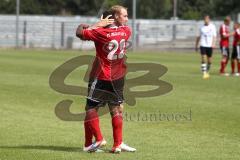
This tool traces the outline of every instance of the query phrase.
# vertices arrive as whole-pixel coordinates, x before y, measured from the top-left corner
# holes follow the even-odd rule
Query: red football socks
[[[122,142],[122,133],[123,123],[123,119],[122,114],[117,114],[113,116],[112,119],[112,123],[113,133],[114,143],[113,147],[115,147],[119,146]]]
[[[85,121],[84,123],[85,133],[85,147],[87,147],[91,145],[92,143],[93,134],[89,125],[89,121]]]
[[[97,141],[101,141],[103,138],[99,125],[99,118],[96,110],[94,109],[90,110],[86,112],[85,122],[84,120],[85,134],[85,146],[89,144],[92,140],[92,136],[94,136],[96,140]]]
[[[225,68],[227,64],[227,62],[223,61],[221,61],[221,64],[220,73],[225,73]]]

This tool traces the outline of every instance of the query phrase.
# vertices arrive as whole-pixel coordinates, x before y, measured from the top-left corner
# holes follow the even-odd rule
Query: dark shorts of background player
[[[240,46],[239,44],[238,46],[234,46],[232,52],[231,59],[240,59],[240,48],[239,50]]]
[[[123,103],[124,99],[123,95],[124,85],[124,77],[116,80],[111,81],[101,80],[100,80],[96,78],[90,78],[88,86],[88,95],[85,109],[87,110],[98,107],[104,107],[107,103],[109,107],[114,106],[118,106]]]
[[[207,55],[207,57],[212,57],[212,53],[213,51],[212,47],[204,47],[200,46],[200,51],[201,55]]]
[[[230,52],[229,47],[220,46],[220,48],[222,55],[227,56],[228,59],[230,55]]]

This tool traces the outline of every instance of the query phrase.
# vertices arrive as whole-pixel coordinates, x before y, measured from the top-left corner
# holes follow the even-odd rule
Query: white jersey
[[[207,25],[204,25],[201,27],[199,33],[200,31],[199,37],[200,35],[200,46],[205,47],[212,47],[213,38],[217,36],[216,28],[215,25],[211,24]]]

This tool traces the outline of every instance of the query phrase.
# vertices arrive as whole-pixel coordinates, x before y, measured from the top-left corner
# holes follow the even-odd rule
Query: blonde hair
[[[109,10],[113,15],[114,17],[116,14],[120,14],[121,10],[123,9],[127,10],[127,8],[123,6],[119,5],[116,5],[112,6]]]

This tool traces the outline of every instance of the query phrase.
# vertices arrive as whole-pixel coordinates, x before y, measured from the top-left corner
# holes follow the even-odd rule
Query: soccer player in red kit
[[[239,76],[240,74],[240,27],[238,23],[235,23],[234,26],[234,33],[233,48],[231,59],[232,61],[231,69],[232,67],[232,75],[237,76]],[[239,71],[235,72],[235,66],[239,66],[237,68],[239,69],[237,70]]]
[[[112,120],[113,137],[114,141],[112,149],[112,153],[119,153],[123,151],[133,152],[137,150],[124,144],[122,139],[123,119],[122,115],[123,109],[123,95],[124,79],[126,72],[125,58],[126,50],[126,44],[131,34],[130,28],[126,24],[128,20],[127,8],[117,5],[110,8],[109,12],[111,15],[101,18],[101,21],[90,27],[87,25],[80,25],[76,32],[76,36],[83,40],[90,40],[95,43],[96,55],[90,75],[89,79],[87,100],[86,105],[86,115],[84,123],[85,133],[85,145],[83,150],[89,152],[101,151],[100,147],[104,146],[106,142],[101,132],[99,124],[98,111],[99,108],[108,104]],[[95,143],[91,142],[93,137],[95,137]]]
[[[229,76],[229,74],[227,73],[225,73],[225,69],[227,65],[229,58],[230,51],[229,50],[229,37],[233,35],[233,34],[230,33],[230,29],[229,26],[231,22],[231,19],[228,15],[224,20],[224,25],[223,23],[220,27],[220,32],[219,30],[220,36],[220,47],[222,55],[221,65],[220,72],[221,75]]]

